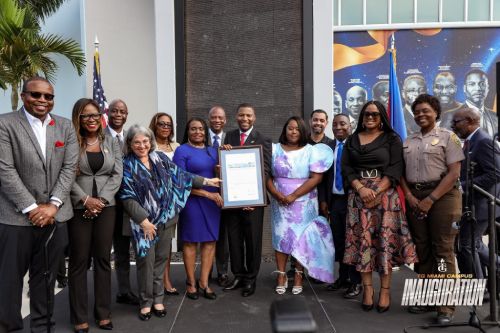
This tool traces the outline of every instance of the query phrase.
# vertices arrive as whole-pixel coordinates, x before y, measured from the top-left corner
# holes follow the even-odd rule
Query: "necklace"
[[[86,141],[87,146],[92,146],[98,143],[99,142],[99,138],[98,138],[92,143],[88,143],[90,142]]]
[[[169,142],[164,142],[166,143],[158,143],[158,146],[162,147],[166,148],[162,150],[169,152],[173,151],[173,150]]]
[[[188,140],[188,144],[193,147],[196,148],[201,149],[205,148],[205,144],[197,145],[193,144],[192,142]]]

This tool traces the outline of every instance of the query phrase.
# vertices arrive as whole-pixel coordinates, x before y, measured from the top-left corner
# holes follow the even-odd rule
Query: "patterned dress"
[[[325,282],[334,282],[334,252],[333,238],[329,224],[325,218],[318,215],[318,209],[317,190],[315,189],[287,206],[281,205],[272,197],[271,202],[272,243],[275,250],[283,253],[290,254],[294,257],[307,269],[310,276]],[[274,185],[278,191],[285,195],[290,194],[308,180],[310,172],[321,173],[329,169],[333,162],[333,152],[326,144],[318,144],[313,146],[308,144],[299,150],[291,151],[285,151],[278,142],[272,146],[272,173]]]

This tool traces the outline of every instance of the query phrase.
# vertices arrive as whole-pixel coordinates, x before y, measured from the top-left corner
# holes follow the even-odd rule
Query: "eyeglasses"
[[[43,96],[45,100],[49,101],[53,101],[55,95],[51,94],[38,92],[32,91],[23,91],[23,93],[28,94],[33,98],[35,99],[39,99]]]
[[[454,119],[450,121],[451,125],[453,125],[453,126],[465,120],[467,120],[467,118],[462,118],[460,119]]]
[[[134,141],[130,144],[132,144],[132,146],[136,147],[145,146],[149,146],[150,144],[150,140],[148,139],[141,141]]]
[[[102,113],[94,113],[92,114],[81,114],[80,117],[82,121],[88,121],[91,117],[94,120],[100,120]]]
[[[168,123],[161,121],[156,124],[156,125],[161,128],[171,128],[169,129],[173,128],[172,124],[170,123]]]
[[[364,115],[365,118],[370,118],[370,117],[374,119],[376,119],[380,117],[380,113],[378,112],[365,112]]]

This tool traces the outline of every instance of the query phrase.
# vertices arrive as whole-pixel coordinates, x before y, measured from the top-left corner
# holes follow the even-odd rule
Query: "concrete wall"
[[[104,1],[94,0],[86,0],[85,5],[85,44],[88,64],[87,71],[87,97],[92,95],[92,70],[95,36],[97,35],[100,43],[99,47],[102,83],[106,97],[109,103],[112,99],[121,98],[126,102],[129,108],[128,126],[135,123],[148,124],[153,114],[157,112],[157,102],[155,26],[154,0],[108,0]]]

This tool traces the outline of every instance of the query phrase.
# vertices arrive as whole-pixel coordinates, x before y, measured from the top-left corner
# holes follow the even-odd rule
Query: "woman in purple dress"
[[[215,254],[215,244],[218,238],[220,218],[220,208],[222,204],[222,199],[217,190],[209,187],[204,187],[200,189],[193,189],[185,207],[179,215],[179,224],[180,238],[183,242],[183,255],[187,279],[187,296],[192,299],[198,299],[198,288],[206,299],[216,299],[216,295],[208,285],[208,280]],[[213,178],[215,174],[215,167],[218,162],[217,149],[208,146],[208,127],[203,119],[194,117],[190,119],[187,123],[182,145],[176,149],[173,160],[180,168],[204,177]],[[198,287],[195,283],[195,267],[197,243],[201,243],[201,272]]]

